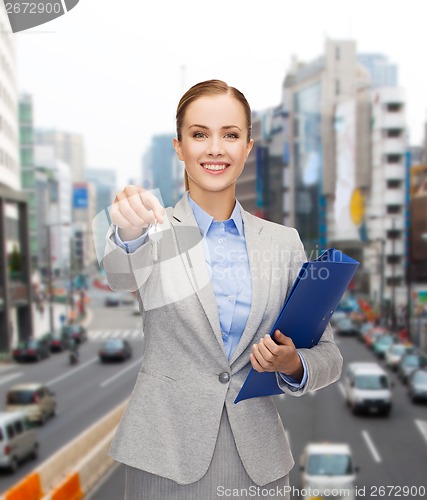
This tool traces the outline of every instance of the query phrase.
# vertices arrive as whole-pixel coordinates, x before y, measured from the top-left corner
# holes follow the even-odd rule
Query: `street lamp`
[[[53,333],[55,325],[54,321],[53,304],[53,292],[52,265],[51,242],[51,228],[54,226],[58,226],[69,227],[71,224],[68,222],[60,222],[56,223],[46,224],[47,236],[47,249],[48,271],[48,279],[49,301],[49,324],[50,332]]]

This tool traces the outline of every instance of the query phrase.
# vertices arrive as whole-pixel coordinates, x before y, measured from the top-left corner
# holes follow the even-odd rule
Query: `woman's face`
[[[225,94],[200,97],[189,105],[185,112],[181,135],[181,141],[174,139],[174,146],[180,160],[184,161],[188,177],[203,190],[210,191],[220,191],[235,183],[243,170],[245,162],[253,146],[253,140],[247,141],[248,132],[243,107],[239,101],[230,95]]]

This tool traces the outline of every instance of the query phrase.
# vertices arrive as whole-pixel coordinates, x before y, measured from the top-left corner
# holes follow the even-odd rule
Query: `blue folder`
[[[275,330],[278,329],[293,340],[296,348],[310,348],[318,343],[337,306],[355,273],[360,263],[336,249],[330,248],[321,254],[316,260],[305,262],[302,266],[271,331],[269,336],[273,337]],[[255,397],[283,394],[282,390],[278,386],[275,372],[257,372],[252,367],[234,402],[235,404],[243,400]]]

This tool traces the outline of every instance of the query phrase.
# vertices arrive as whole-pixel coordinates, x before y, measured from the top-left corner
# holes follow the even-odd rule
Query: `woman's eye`
[[[204,133],[200,132],[196,132],[193,136],[193,137],[198,138],[202,138],[206,135]]]
[[[229,133],[225,136],[228,138],[232,138],[233,139],[238,138],[238,135],[235,133]]]

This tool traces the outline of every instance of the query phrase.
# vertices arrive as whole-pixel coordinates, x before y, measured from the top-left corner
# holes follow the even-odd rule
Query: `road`
[[[141,361],[142,349],[142,334],[140,317],[133,315],[133,305],[123,305],[118,308],[105,308],[103,304],[105,295],[113,292],[104,292],[95,290],[90,292],[93,317],[92,323],[88,328],[90,340],[81,346],[80,352],[81,358],[78,366],[69,366],[67,353],[52,354],[50,358],[37,363],[23,363],[0,366],[0,407],[4,408],[6,391],[14,384],[35,381],[46,383],[56,394],[58,405],[58,415],[38,429],[40,448],[38,461],[30,461],[22,465],[16,474],[11,475],[5,471],[0,471],[0,492],[3,492],[60,448],[129,397],[135,381]],[[133,347],[133,357],[124,363],[100,364],[97,353],[103,339],[113,336],[126,337]]]
[[[394,384],[393,393],[394,407],[389,418],[374,415],[368,416],[353,416],[347,407],[343,395],[342,380],[328,387],[300,398],[281,396],[276,397],[277,406],[289,438],[296,465],[291,472],[290,483],[296,488],[300,488],[299,458],[304,447],[308,442],[317,441],[344,442],[349,444],[353,453],[355,464],[360,467],[356,482],[358,488],[365,488],[365,498],[375,498],[375,486],[427,486],[426,466],[427,462],[427,405],[413,405],[407,396],[406,389],[394,374],[390,374]],[[124,470],[123,465],[117,465],[90,496],[90,500],[118,500],[123,498]],[[377,361],[373,353],[355,339],[339,337],[337,342],[343,355],[345,364],[354,361]],[[384,498],[398,498],[396,490]],[[413,494],[412,498],[423,498]]]

